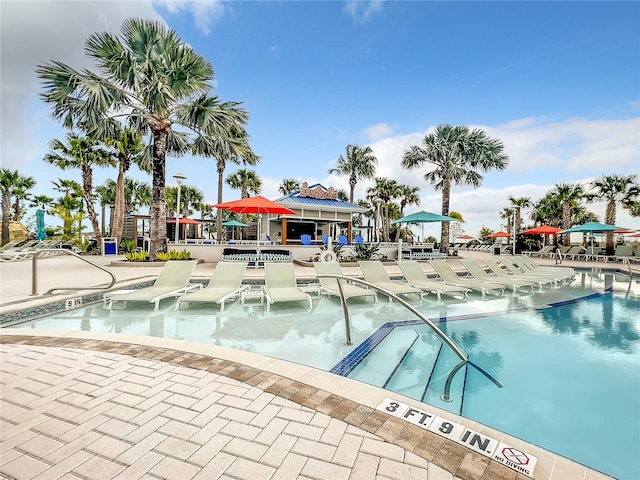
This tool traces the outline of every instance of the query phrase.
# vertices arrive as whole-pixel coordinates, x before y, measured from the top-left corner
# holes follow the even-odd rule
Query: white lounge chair
[[[478,280],[474,278],[465,278],[459,277],[457,273],[453,270],[446,260],[434,260],[429,262],[429,263],[442,279],[447,284],[466,287],[479,292],[484,296],[487,294],[500,295],[504,294],[504,285],[497,283]]]
[[[446,282],[429,279],[420,265],[417,261],[399,261],[398,265],[404,277],[408,284],[414,287],[422,289],[436,294],[440,301],[441,295],[444,294],[457,298],[465,299],[468,293],[472,290],[463,286],[455,286],[444,283]]]
[[[166,298],[181,296],[190,291],[198,288],[202,288],[202,284],[189,284],[190,278],[198,260],[188,261],[173,260],[167,262],[162,269],[158,277],[152,286],[131,291],[131,293],[127,293],[115,296],[109,296],[108,292],[104,294],[108,302],[108,308],[112,307],[114,302],[147,302],[156,304],[154,310],[158,310],[160,301]]]
[[[353,297],[373,297],[375,303],[377,301],[377,295],[374,290],[365,288],[345,281],[341,281],[342,292],[347,300]],[[314,262],[314,267],[317,274],[329,274],[344,275],[339,263],[337,262]],[[321,286],[321,292],[330,295],[340,296],[340,292],[337,278],[319,277],[319,281]]]
[[[249,286],[241,284],[248,264],[247,262],[220,262],[217,265],[207,286],[197,291],[185,294],[178,298],[176,305],[176,310],[180,308],[181,304],[185,303],[189,304],[194,303],[216,303],[220,305],[220,312],[224,312],[225,302],[228,300],[236,297]]]
[[[416,294],[420,296],[421,300],[426,293],[422,289],[411,286],[405,283],[393,282],[388,275],[383,265],[380,261],[358,261],[359,266],[363,274],[366,281],[379,287],[396,295],[403,295]]]
[[[483,261],[492,272],[497,276],[503,278],[526,279],[524,280],[537,284],[541,290],[544,285],[554,286],[556,283],[553,278],[549,278],[528,276],[524,274],[513,271],[507,268],[505,264],[494,258],[482,258]]]
[[[294,267],[292,263],[267,263],[265,266],[265,287],[264,287],[267,309],[269,312],[271,304],[278,302],[284,302],[307,301],[311,310],[312,306],[312,297],[297,286]]]
[[[515,294],[519,288],[529,289],[532,293],[537,282],[528,279],[520,278],[518,279],[513,277],[509,278],[504,276],[489,275],[479,263],[473,259],[459,259],[462,264],[475,279],[482,281],[486,281],[501,284],[511,288]]]

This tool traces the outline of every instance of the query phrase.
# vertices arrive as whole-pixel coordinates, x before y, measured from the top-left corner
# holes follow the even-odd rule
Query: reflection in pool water
[[[622,479],[640,478],[640,371],[640,286],[618,275],[584,272],[570,286],[533,293],[482,298],[472,295],[467,302],[429,299],[413,305],[435,321],[441,320],[440,327],[468,352],[472,361],[498,379],[505,387],[499,390],[482,375],[470,368],[464,381],[464,400],[448,408],[471,418]],[[413,319],[406,310],[383,299],[377,304],[357,299],[350,300],[353,347],[344,346],[344,318],[337,298],[314,298],[311,312],[295,304],[275,304],[269,314],[259,302],[235,303],[220,314],[216,307],[200,306],[174,312],[172,302],[165,302],[160,312],[151,312],[147,306],[132,305],[124,310],[103,310],[101,303],[30,322],[33,328],[48,329],[88,330],[183,339],[250,351],[330,370],[378,329],[389,322]],[[408,382],[397,384],[397,390],[404,394],[430,374],[426,366],[435,351],[431,346],[433,334],[425,326],[412,327],[420,339],[415,344],[424,348],[405,356]],[[394,345],[399,358],[405,355],[408,345]]]

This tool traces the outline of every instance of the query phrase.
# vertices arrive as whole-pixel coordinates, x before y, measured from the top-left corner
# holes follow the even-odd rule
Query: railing
[[[374,284],[358,278],[337,274],[330,274],[317,274],[317,278],[333,278],[337,280],[339,290],[345,319],[346,345],[352,345],[350,320],[346,298],[344,295],[342,287],[342,281],[348,281],[358,283],[382,293],[388,296],[399,303],[410,311],[431,328],[438,337],[454,351],[461,361],[452,369],[447,378],[444,391],[441,397],[444,401],[448,402],[452,401],[450,390],[453,379],[458,371],[467,364],[472,366],[494,383],[497,387],[502,388],[501,384],[487,372],[469,360],[468,355],[430,320],[414,307],[403,299],[391,292]]]
[[[77,287],[59,287],[51,288],[42,295],[48,295],[57,290],[106,290],[112,287],[116,282],[116,277],[112,272],[102,266],[95,263],[81,256],[70,250],[59,248],[45,248],[37,251],[33,254],[32,261],[32,291],[31,295],[38,295],[37,290],[37,285],[38,281],[37,276],[37,259],[43,254],[47,252],[53,252],[67,254],[74,256],[87,263],[109,274],[112,279],[109,285],[105,286],[87,287],[89,286]]]

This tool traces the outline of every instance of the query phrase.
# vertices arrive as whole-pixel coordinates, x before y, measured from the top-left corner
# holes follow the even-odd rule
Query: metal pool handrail
[[[337,274],[327,274],[317,274],[317,278],[336,278],[338,285],[345,319],[346,341],[345,345],[352,345],[351,338],[351,329],[347,303],[342,288],[341,281],[349,281],[359,283],[371,288],[388,296],[402,305],[417,316],[420,320],[429,325],[436,335],[454,351],[461,361],[452,369],[447,378],[443,394],[441,396],[442,400],[448,402],[452,401],[450,390],[453,380],[457,372],[464,366],[468,364],[473,367],[487,378],[499,388],[503,388],[500,382],[483,369],[470,360],[468,355],[464,352],[443,332],[430,320],[410,304],[398,296],[391,292],[374,284],[358,278]]]
[[[390,297],[402,305],[416,315],[420,320],[429,325],[436,335],[453,350],[460,359],[464,362],[468,362],[468,355],[464,352],[445,334],[430,320],[410,304],[395,294],[387,290],[369,282],[354,277],[337,274],[317,274],[317,278],[336,278],[338,285],[345,318],[345,324],[347,340],[347,345],[351,345],[350,322],[346,300],[341,285],[341,280],[359,283],[382,293]]]
[[[54,252],[68,254],[74,256],[107,273],[111,276],[112,279],[109,285],[103,287],[99,286],[95,287],[90,287],[86,286],[80,287],[55,287],[50,289],[42,295],[47,295],[57,290],[106,290],[112,287],[116,282],[116,277],[112,272],[102,266],[83,257],[70,250],[59,248],[44,248],[34,252],[32,259],[32,295],[38,295],[37,290],[37,260],[44,252]]]

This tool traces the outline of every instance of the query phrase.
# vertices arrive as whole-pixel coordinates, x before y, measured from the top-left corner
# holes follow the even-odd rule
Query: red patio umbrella
[[[188,218],[179,218],[179,223],[182,224],[197,224],[201,223],[200,221]],[[171,217],[166,219],[167,224],[168,223],[175,223],[176,221],[175,217]]]
[[[235,213],[246,214],[256,214],[260,215],[265,213],[281,215],[283,214],[296,215],[294,211],[278,204],[261,196],[256,196],[218,204],[213,206],[218,209],[231,211]],[[261,220],[258,223],[258,235],[257,246],[259,249],[260,239]]]
[[[286,214],[293,215],[297,214],[293,211],[261,196],[256,196],[218,204],[213,206],[218,209],[231,211],[235,213],[246,214],[262,214],[266,213],[275,214]]]
[[[467,240],[473,239],[474,237],[469,235],[465,235],[467,234],[459,236],[456,238]]]
[[[489,235],[488,234],[486,238],[503,238],[509,237],[513,236],[509,233],[503,231],[499,231]]]
[[[563,230],[563,229],[547,225],[543,225],[530,229],[520,232],[523,234],[533,235],[537,234],[542,235],[552,235],[557,233]]]

